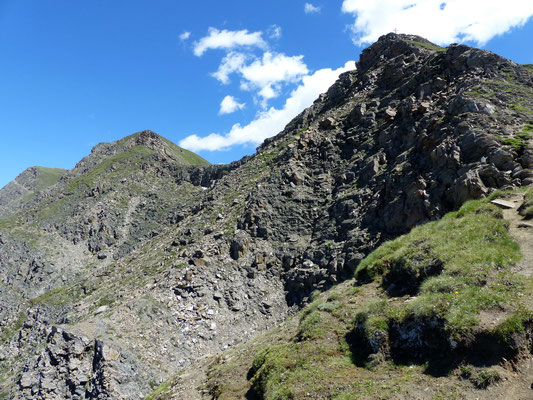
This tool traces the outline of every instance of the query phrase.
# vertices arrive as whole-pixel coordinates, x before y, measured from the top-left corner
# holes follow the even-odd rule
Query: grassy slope
[[[162,138],[167,144],[174,154],[177,157],[182,160],[189,165],[194,166],[209,166],[210,164],[209,162],[198,155],[188,150],[182,148],[178,146],[166,138]]]
[[[170,151],[170,153],[174,155],[178,161],[185,165],[196,166],[207,166],[211,165],[209,162],[198,155],[188,150],[181,148],[171,141],[165,138],[158,135],[163,141],[167,146]],[[125,145],[132,139],[140,135],[140,131],[120,139],[118,142],[119,145]]]
[[[17,199],[13,199],[12,202],[16,202],[19,206],[26,203],[34,197],[39,192],[52,186],[58,182],[61,176],[67,172],[67,170],[56,168],[49,168],[36,166],[35,169],[37,171],[37,175],[35,185],[31,192],[22,197]]]
[[[437,333],[447,338],[447,345],[453,341],[466,352],[474,339],[484,335],[497,342],[506,343],[522,333],[531,322],[531,314],[526,306],[531,303],[531,279],[512,272],[513,265],[521,258],[519,246],[509,236],[501,211],[488,203],[489,199],[468,202],[459,211],[449,214],[442,219],[416,228],[410,233],[383,245],[365,259],[357,270],[358,279],[346,282],[318,296],[296,316],[280,327],[218,357],[208,368],[206,389],[214,398],[223,399],[245,398],[247,391],[262,399],[292,399],[315,398],[345,399],[360,398],[463,398],[468,391],[475,391],[497,381],[506,370],[500,367],[501,359],[473,365],[471,359],[462,358],[443,372],[435,374],[429,361],[415,357],[397,360],[387,349],[388,334],[395,329],[416,321],[435,321]],[[501,317],[496,324],[487,324],[483,317],[484,313],[496,313]],[[369,352],[363,345],[365,340],[374,342],[376,349]],[[454,358],[449,349],[443,348],[446,357]],[[400,287],[406,283],[406,292],[390,286]],[[164,393],[158,399],[169,398]]]
[[[39,191],[47,188],[57,183],[59,179],[66,171],[65,169],[55,168],[39,167],[35,167],[39,173],[37,187],[36,185],[36,190]]]

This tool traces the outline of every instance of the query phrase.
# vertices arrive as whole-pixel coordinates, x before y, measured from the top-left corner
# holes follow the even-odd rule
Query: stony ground
[[[361,399],[528,399],[532,398],[533,364],[529,339],[523,342],[513,358],[503,358],[493,361],[472,359],[455,366],[445,373],[434,369],[428,363],[391,361],[388,354],[364,365],[357,357],[358,347],[349,348],[351,327],[355,313],[383,296],[383,288],[375,284],[360,285],[357,281],[349,280],[322,294],[296,316],[275,329],[229,351],[197,362],[154,392],[154,399],[240,399],[244,398]],[[530,227],[524,228],[525,220],[516,212],[523,200],[523,193],[502,194],[495,202],[503,207],[504,221],[509,221],[508,232],[520,246],[523,258],[511,268],[516,273],[529,275],[527,271],[533,268],[533,261],[528,254],[533,233]],[[479,313],[479,326],[488,331],[495,328],[510,316],[509,312],[490,307],[489,311]],[[519,301],[532,307],[533,297],[529,293]],[[443,348],[438,351],[453,357],[452,351]],[[413,301],[411,297],[402,297],[399,302]],[[531,336],[530,330],[524,338]],[[257,363],[271,363],[266,366]],[[276,378],[268,380],[273,374]]]

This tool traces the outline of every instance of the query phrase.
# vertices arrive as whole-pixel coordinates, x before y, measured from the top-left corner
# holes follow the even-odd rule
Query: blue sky
[[[441,44],[459,41],[492,50],[519,63],[533,63],[532,0],[441,0],[382,0],[373,2],[360,0],[282,1],[174,1],[98,0],[84,1],[58,0],[0,0],[0,188],[31,165],[71,168],[98,143],[113,141],[137,131],[151,129],[173,141],[194,150],[213,163],[229,162],[251,153],[264,138],[277,133],[286,122],[327,88],[339,73],[352,67],[361,50],[380,35],[396,28],[401,32],[421,34]]]

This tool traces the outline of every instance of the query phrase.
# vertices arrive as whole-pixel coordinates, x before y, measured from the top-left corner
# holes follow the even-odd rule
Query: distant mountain
[[[521,390],[529,375],[520,363],[519,378],[509,372],[527,350],[531,325],[529,279],[516,271],[530,269],[526,255],[519,265],[520,249],[528,236],[516,236],[520,217],[487,204],[505,192],[525,210],[532,195],[517,191],[533,182],[533,71],[489,52],[457,44],[444,49],[416,36],[388,34],[363,51],[356,70],[342,74],[337,82],[275,137],[266,140],[253,155],[228,165],[213,165],[148,130],[112,143],[101,144],[50,187],[9,196],[13,199],[35,193],[0,219],[0,319],[3,343],[0,347],[0,384],[5,398],[44,399],[243,398],[382,398],[435,398],[443,387],[458,387],[457,397],[499,392],[490,384],[499,380],[501,388]],[[449,354],[445,381],[432,375],[433,354]],[[382,385],[388,375],[397,384],[408,381],[401,395]],[[395,362],[429,366],[425,368],[395,367]],[[421,384],[428,390],[411,392]]]
[[[0,190],[0,218],[4,218],[13,214],[17,211],[38,192],[42,191],[55,184],[66,171],[66,170],[56,168],[34,167],[30,167],[20,174],[15,179]]]

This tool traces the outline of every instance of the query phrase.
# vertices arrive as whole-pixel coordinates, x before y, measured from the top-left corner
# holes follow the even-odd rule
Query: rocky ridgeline
[[[200,357],[231,347],[281,322],[315,290],[324,290],[352,275],[361,259],[383,241],[398,236],[418,224],[439,218],[468,199],[481,197],[493,191],[533,183],[533,148],[528,136],[532,129],[533,72],[490,52],[456,44],[443,49],[417,36],[389,34],[362,52],[357,70],[342,74],[337,82],[279,134],[262,144],[255,155],[226,166],[209,166],[196,155],[181,149],[148,130],[109,144],[102,144],[50,188],[32,198],[20,212],[0,223],[13,245],[0,244],[0,251],[15,260],[2,270],[1,305],[20,318],[2,317],[11,330],[2,348],[1,373],[7,377],[3,390],[20,399],[47,398],[143,398],[158,384]],[[29,271],[33,259],[39,259],[41,274],[37,281]],[[24,345],[19,343],[20,334],[28,337]],[[23,324],[34,319],[31,330]]]
[[[363,52],[356,72],[347,72],[311,107],[290,123],[284,132],[262,144],[257,157],[271,156],[271,165],[278,166],[249,198],[246,211],[238,226],[252,237],[262,237],[282,243],[281,249],[289,292],[295,296],[352,274],[359,261],[382,240],[394,237],[425,221],[439,218],[447,211],[455,209],[468,199],[481,197],[494,190],[533,183],[533,146],[526,139],[514,148],[504,144],[531,128],[529,112],[517,112],[517,102],[523,101],[523,110],[531,110],[532,74],[528,70],[490,52],[455,44],[443,50],[419,37],[389,34]],[[516,96],[508,91],[485,94],[479,91],[487,85],[520,89]],[[305,238],[303,245],[297,245],[300,238]]]

